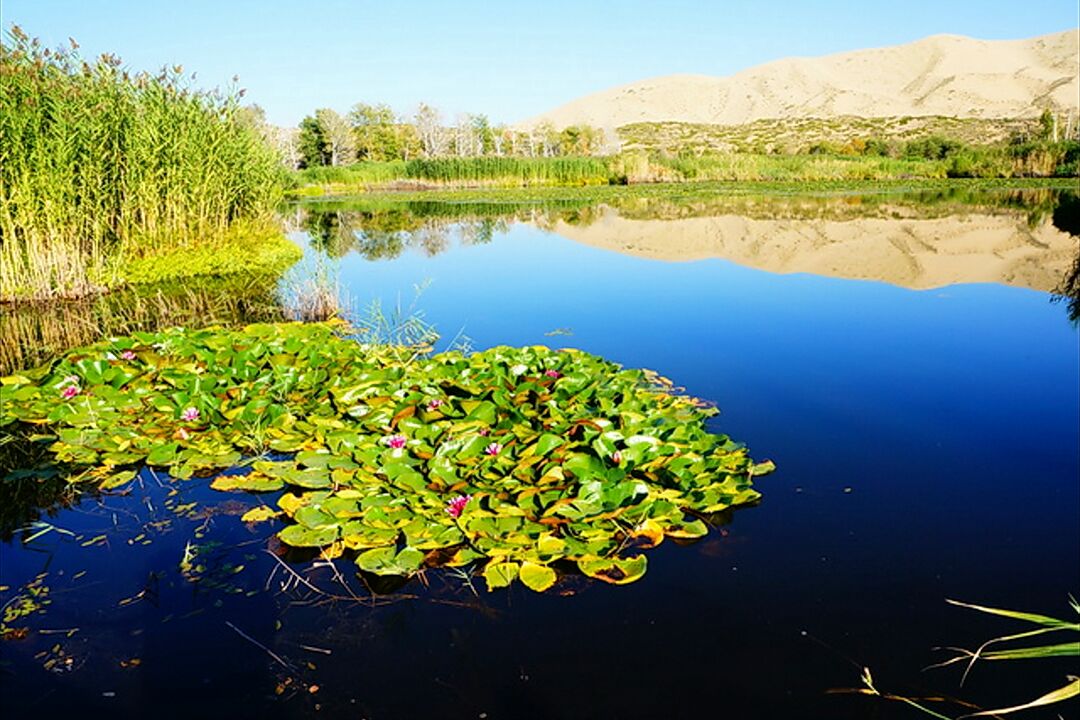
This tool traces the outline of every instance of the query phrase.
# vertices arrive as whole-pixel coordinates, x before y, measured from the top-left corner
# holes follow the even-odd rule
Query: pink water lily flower
[[[558,371],[553,369],[549,369],[544,372],[544,376],[554,379],[558,379],[563,375]]]
[[[193,422],[198,420],[200,416],[200,413],[198,409],[194,407],[187,407],[181,414],[180,419],[187,422]]]
[[[437,409],[443,405],[443,400],[435,398],[437,399],[432,399],[428,402],[426,407],[428,411],[432,411]]]
[[[405,447],[407,440],[405,436],[400,434],[387,435],[382,439],[382,443],[393,449],[401,449]]]
[[[130,361],[136,359],[136,354],[131,350],[125,350],[120,354],[120,358],[126,361]]]
[[[503,448],[501,444],[493,442],[486,447],[484,451],[486,455],[492,456],[496,456],[500,453]]]
[[[460,517],[465,507],[471,498],[471,495],[460,495],[451,498],[446,508],[446,511],[451,517],[456,518]]]
[[[484,436],[485,437],[489,435],[490,430],[486,428],[482,428],[477,431],[480,436]]]
[[[61,394],[62,398],[66,399],[70,399],[80,394],[81,390],[77,385],[70,385],[62,389]]]

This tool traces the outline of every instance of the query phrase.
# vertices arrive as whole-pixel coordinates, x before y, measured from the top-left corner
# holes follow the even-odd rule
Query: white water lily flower
[[[521,364],[516,364],[510,368],[511,375],[518,376],[524,374],[528,369],[527,365]]]

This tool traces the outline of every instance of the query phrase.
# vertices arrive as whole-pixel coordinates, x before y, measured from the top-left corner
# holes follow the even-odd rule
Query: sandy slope
[[[603,249],[664,261],[690,261],[713,257],[775,273],[806,273],[850,279],[875,280],[913,289],[927,289],[962,283],[998,283],[1052,292],[1069,270],[1077,251],[1077,239],[1047,223],[1029,229],[1024,216],[974,214],[932,219],[780,220],[753,219],[737,215],[671,220],[634,220],[620,217],[614,210],[609,210],[587,227],[558,221],[549,229],[566,238]]]
[[[547,119],[559,127],[581,122],[609,129],[629,123],[647,121],[673,121],[736,125],[767,118],[856,116],[885,117],[935,115],[992,118],[1033,116],[1049,105],[1062,110],[1075,109],[1080,103],[1080,48],[1076,29],[1024,40],[987,41],[952,35],[937,35],[903,45],[810,58],[785,59],[751,68],[729,77],[675,75],[645,80],[582,97],[522,123],[526,127]]]

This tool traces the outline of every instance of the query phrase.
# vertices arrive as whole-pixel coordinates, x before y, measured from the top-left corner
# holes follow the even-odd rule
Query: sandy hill
[[[636,122],[675,122],[738,125],[770,118],[861,116],[866,117],[937,116],[988,118],[1030,117],[1049,107],[1061,111],[1075,110],[1080,103],[1080,48],[1076,29],[1024,40],[988,41],[952,35],[936,35],[909,44],[810,58],[789,58],[754,67],[728,77],[675,75],[645,80],[585,96],[522,123],[526,128],[546,120],[558,127],[583,123],[610,129]]]

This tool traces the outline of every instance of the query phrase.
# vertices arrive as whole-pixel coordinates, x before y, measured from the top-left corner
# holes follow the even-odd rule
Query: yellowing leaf
[[[517,576],[519,567],[517,563],[513,562],[505,562],[493,561],[488,563],[483,572],[489,591],[510,585]]]
[[[556,573],[548,566],[526,561],[522,563],[519,572],[519,577],[522,583],[531,589],[537,592],[542,592],[550,588],[556,582]]]
[[[279,517],[282,513],[264,505],[260,505],[245,512],[241,517],[241,521],[247,523],[256,523],[265,521]]]

